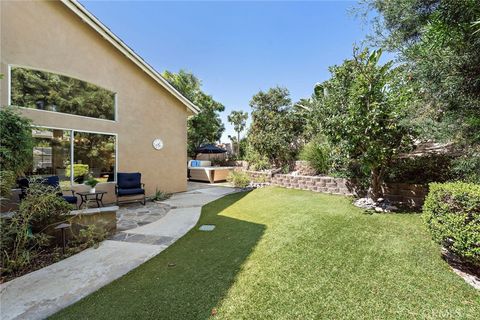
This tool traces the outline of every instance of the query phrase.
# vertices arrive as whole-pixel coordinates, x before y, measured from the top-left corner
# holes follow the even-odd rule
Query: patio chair
[[[78,199],[75,195],[74,191],[70,190],[73,195],[63,195],[63,192],[61,190],[58,176],[50,176],[36,179],[35,180],[43,184],[51,187],[58,191],[57,195],[62,198],[69,203],[75,205],[77,208],[77,203]],[[20,200],[22,200],[26,197],[29,186],[29,180],[26,178],[22,178],[18,180],[19,187],[20,185],[21,192],[19,196]]]
[[[141,181],[141,173],[138,172],[134,173],[117,173],[117,183],[115,187],[115,191],[117,196],[117,206],[120,201],[119,197],[128,197],[137,195],[141,195],[144,197],[141,199],[130,199],[124,202],[137,201],[141,201],[144,206],[146,203],[146,199],[145,194],[144,185]]]

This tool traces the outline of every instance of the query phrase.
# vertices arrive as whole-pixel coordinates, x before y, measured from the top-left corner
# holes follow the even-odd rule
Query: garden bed
[[[109,235],[113,235],[116,231],[116,218],[117,206],[111,207],[106,207],[78,210],[73,210],[66,216],[65,220],[66,226],[64,232],[65,239],[67,246],[63,248],[62,230],[55,229],[53,225],[45,230],[44,234],[50,238],[50,245],[44,246],[32,252],[30,261],[24,266],[8,272],[2,271],[2,275],[0,278],[0,284],[14,279],[18,277],[40,269],[78,253],[92,246],[95,246]],[[14,214],[1,218],[4,219],[12,219]]]

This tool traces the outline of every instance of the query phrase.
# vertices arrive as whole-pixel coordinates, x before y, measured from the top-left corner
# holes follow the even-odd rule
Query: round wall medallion
[[[160,138],[156,138],[158,139],[153,140],[153,147],[157,150],[159,150],[163,148],[163,142]]]

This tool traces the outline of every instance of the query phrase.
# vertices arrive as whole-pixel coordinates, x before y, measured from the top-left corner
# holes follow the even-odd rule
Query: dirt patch
[[[444,248],[442,248],[442,258],[448,263],[455,273],[462,277],[465,281],[476,289],[480,291],[480,267],[464,261],[457,256],[450,252]]]

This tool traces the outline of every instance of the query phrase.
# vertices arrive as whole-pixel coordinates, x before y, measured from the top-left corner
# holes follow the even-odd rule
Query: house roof
[[[184,96],[164,79],[159,73],[130,48],[119,38],[112,32],[99,20],[76,0],[61,0],[62,3],[79,17],[100,35],[141,69],[154,80],[180,101],[196,115],[200,111],[199,107],[194,104]]]

